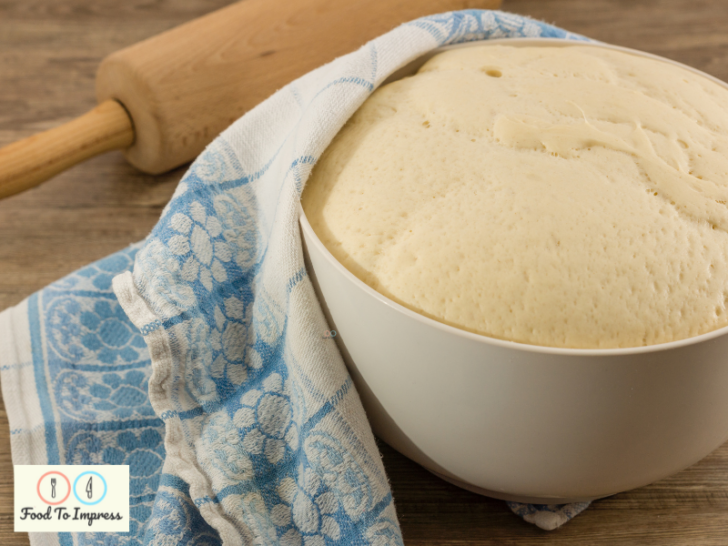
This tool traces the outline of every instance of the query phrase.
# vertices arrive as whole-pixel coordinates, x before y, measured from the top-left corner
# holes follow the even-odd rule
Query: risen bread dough
[[[607,348],[649,345],[700,335],[728,324],[728,90],[701,76],[661,61],[590,46],[520,48],[488,45],[446,51],[429,60],[416,75],[379,88],[361,107],[332,142],[315,167],[303,195],[303,207],[316,234],[341,263],[369,286],[404,306],[449,325],[493,337],[537,345],[579,348]]]

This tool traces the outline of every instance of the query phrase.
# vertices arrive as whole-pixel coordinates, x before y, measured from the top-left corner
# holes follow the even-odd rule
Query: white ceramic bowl
[[[449,481],[467,489],[498,498],[528,502],[557,503],[596,499],[651,483],[695,463],[728,439],[728,328],[678,342],[628,349],[590,350],[548,348],[493,339],[451,327],[412,312],[374,291],[349,272],[325,249],[302,212],[300,221],[308,270],[375,433],[396,450]],[[511,39],[482,42],[478,44],[539,45],[566,47],[582,43],[551,39]],[[388,81],[413,73],[432,53],[394,74]],[[600,44],[594,45],[673,62],[634,50]],[[685,66],[726,87],[725,83]]]

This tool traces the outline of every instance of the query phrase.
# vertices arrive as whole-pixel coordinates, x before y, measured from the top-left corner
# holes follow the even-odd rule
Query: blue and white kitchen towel
[[[300,192],[315,162],[344,123],[381,82],[396,69],[438,46],[488,38],[533,37],[584,38],[536,21],[503,12],[472,10],[435,15],[410,22],[288,85],[232,125],[192,164],[148,239],[54,283],[0,316],[0,364],[3,393],[11,428],[14,464],[130,464],[131,532],[122,534],[86,533],[31,534],[32,544],[167,545],[175,544],[320,546],[331,545],[400,545],[402,538],[387,478],[361,403],[333,340],[321,341],[327,326],[304,266],[297,217]],[[539,506],[509,503],[515,513],[544,528],[555,529],[587,505]]]

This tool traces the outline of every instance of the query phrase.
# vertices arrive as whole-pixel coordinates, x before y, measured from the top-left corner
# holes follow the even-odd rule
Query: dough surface
[[[312,227],[327,248],[348,269],[376,291],[421,314],[459,328],[492,337],[535,345],[576,348],[610,348],[644,346],[692,337],[728,325],[728,90],[704,77],[661,61],[585,45],[562,47],[522,47],[487,45],[445,51],[429,60],[416,75],[389,84],[375,91],[343,128],[314,167],[301,201]]]

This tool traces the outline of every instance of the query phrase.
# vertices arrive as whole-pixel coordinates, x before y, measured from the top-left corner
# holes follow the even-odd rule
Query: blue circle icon
[[[72,488],[74,495],[78,501],[85,505],[95,505],[102,501],[107,492],[107,485],[104,478],[98,473],[94,471],[87,471],[80,474],[75,480]],[[103,484],[103,493],[99,499],[94,501],[83,500],[79,495],[76,488],[79,481],[84,475],[91,475],[86,486],[86,492],[89,498],[93,498],[93,485],[92,480],[94,475],[100,478]]]

